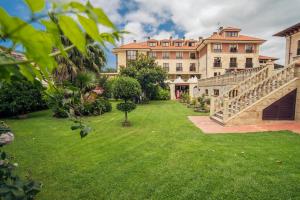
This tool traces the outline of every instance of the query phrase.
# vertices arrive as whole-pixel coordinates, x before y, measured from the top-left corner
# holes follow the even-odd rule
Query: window
[[[218,76],[222,74],[219,72],[214,72],[214,76]]]
[[[156,58],[156,52],[149,52],[148,55],[150,58]]]
[[[150,42],[147,44],[151,47],[155,47],[156,46],[156,42]]]
[[[178,71],[182,71],[182,63],[176,63],[176,69],[177,73]]]
[[[171,44],[168,42],[162,42],[162,46],[165,47],[167,47]]]
[[[219,96],[219,90],[217,89],[212,90],[214,91],[214,96]]]
[[[196,53],[192,52],[190,54],[190,59],[196,59]]]
[[[176,59],[182,59],[183,57],[183,52],[176,52]]]
[[[229,37],[237,37],[238,36],[238,32],[234,31],[235,32],[230,31],[232,32],[226,32],[226,36]]]
[[[246,62],[245,67],[248,68],[252,68],[253,67],[252,58],[246,58]]]
[[[236,44],[233,44],[229,45],[229,48],[230,52],[234,53],[237,52],[237,45]]]
[[[208,89],[205,89],[205,95],[208,95]]]
[[[196,71],[196,67],[195,63],[190,63],[190,72],[195,72]]]
[[[221,58],[219,57],[215,57],[214,60],[214,67],[221,67]]]
[[[137,51],[131,50],[129,50],[125,53],[127,53],[127,60],[136,60],[137,55]]]
[[[176,42],[175,41],[174,46],[179,47],[183,46],[183,43],[181,42]]]
[[[222,52],[222,45],[218,43],[219,44],[213,44],[213,52]]]
[[[231,57],[230,60],[230,65],[228,66],[233,67],[237,67],[237,58],[233,57]]]
[[[297,55],[300,55],[300,40],[298,40],[298,46],[297,51]]]
[[[188,46],[193,47],[191,46],[195,46],[195,42],[190,42],[189,41]]]
[[[163,69],[167,72],[169,72],[169,63],[163,63]]]
[[[165,59],[169,59],[170,55],[169,52],[162,52],[162,58]]]
[[[252,44],[249,45],[249,44],[245,46],[245,49],[246,53],[253,53],[254,52],[254,48]]]

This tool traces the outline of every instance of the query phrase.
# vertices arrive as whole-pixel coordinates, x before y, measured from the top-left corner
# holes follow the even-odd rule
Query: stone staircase
[[[266,65],[262,65],[259,67],[251,68],[239,71],[231,72],[229,72],[225,74],[213,77],[202,79],[201,78],[198,82],[198,87],[204,87],[222,85],[234,85],[239,83],[242,81],[243,81],[248,78],[252,75],[255,74],[266,67]]]
[[[269,64],[253,73],[246,78],[235,85],[218,97],[212,97],[211,99],[210,118],[218,123],[223,125],[256,123],[257,121],[262,119],[260,114],[255,110],[260,110],[260,112],[275,101],[284,96],[287,92],[297,88],[296,81],[298,78],[295,72],[295,62],[283,68],[275,71],[273,65]]]

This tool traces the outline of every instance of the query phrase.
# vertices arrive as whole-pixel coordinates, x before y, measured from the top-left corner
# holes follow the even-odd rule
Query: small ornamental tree
[[[124,102],[117,104],[117,109],[124,112],[125,114],[125,121],[123,122],[123,126],[130,126],[130,124],[128,120],[128,112],[130,112],[136,108],[136,106],[131,100],[137,97],[141,94],[141,87],[139,83],[136,79],[128,77],[119,77],[114,80],[113,87],[113,93],[116,98],[124,100]]]
[[[156,87],[159,86],[165,88],[166,86],[165,81],[167,78],[167,74],[165,70],[156,63],[155,59],[142,54],[140,55],[139,55],[137,59],[129,62],[127,67],[122,69],[121,70],[120,72],[121,76],[126,76],[131,77],[137,79],[141,86],[143,99],[144,98],[149,99],[155,99],[156,93],[155,95]]]

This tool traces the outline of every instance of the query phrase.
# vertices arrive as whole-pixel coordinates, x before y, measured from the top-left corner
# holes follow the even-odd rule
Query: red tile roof
[[[197,46],[197,41],[195,40],[189,40],[175,39],[177,40],[164,39],[159,41],[168,42],[185,42],[190,42],[188,41],[196,42],[195,46],[187,46],[187,45],[176,47],[178,46],[160,46],[162,45],[154,46],[149,47],[147,43],[149,40],[145,42],[135,42],[126,44],[121,46],[115,49],[141,49],[162,50],[160,49],[167,50],[196,50]]]
[[[238,32],[242,30],[240,28],[232,27],[227,27],[222,29],[221,28],[220,33],[221,33],[225,31],[238,31]]]
[[[262,60],[278,60],[278,58],[272,57],[267,56],[259,55],[259,59]]]
[[[284,29],[284,30],[277,33],[272,36],[286,37],[284,36],[292,34],[295,32],[300,32],[300,23],[298,23],[288,28]]]
[[[206,39],[207,40],[215,40],[232,41],[256,41],[263,42],[266,40],[258,38],[249,36],[242,35],[238,34],[240,35],[236,37],[227,37],[217,34],[215,34]]]

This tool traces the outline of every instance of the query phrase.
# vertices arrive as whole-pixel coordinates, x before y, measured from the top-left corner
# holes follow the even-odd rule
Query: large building
[[[286,47],[285,64],[287,65],[293,62],[293,61],[300,60],[300,23],[298,23],[286,29],[275,34],[274,36],[285,37],[286,39]]]
[[[183,92],[189,92],[191,96],[196,96],[196,91],[198,80],[225,74],[226,72],[243,70],[257,67],[268,57],[260,57],[259,54],[260,45],[266,41],[259,38],[243,35],[240,33],[242,29],[231,27],[223,28],[221,27],[218,32],[214,32],[211,36],[205,39],[199,36],[198,40],[181,38],[183,39],[174,39],[171,37],[168,39],[159,40],[148,38],[148,40],[143,42],[138,42],[134,41],[131,43],[122,45],[119,47],[113,50],[117,58],[117,66],[118,70],[123,67],[126,67],[129,61],[136,59],[138,54],[144,54],[155,58],[158,64],[168,72],[168,82],[170,87],[171,97],[173,99],[179,98]]]

